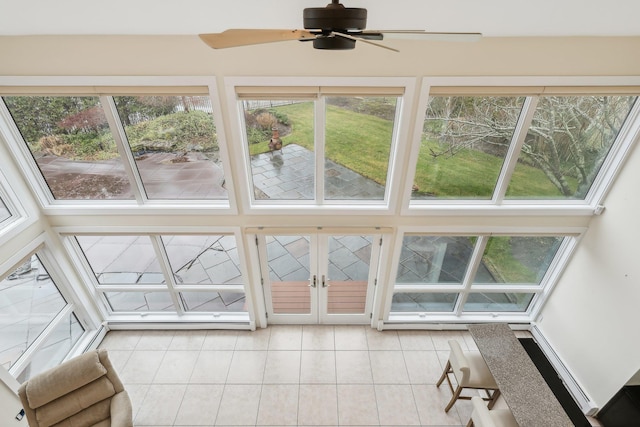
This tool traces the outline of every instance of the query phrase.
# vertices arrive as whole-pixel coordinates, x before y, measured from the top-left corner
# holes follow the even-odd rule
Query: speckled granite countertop
[[[521,427],[572,427],[573,424],[536,367],[512,331],[507,324],[481,324],[468,326],[469,330],[494,377],[502,395],[512,412]]]

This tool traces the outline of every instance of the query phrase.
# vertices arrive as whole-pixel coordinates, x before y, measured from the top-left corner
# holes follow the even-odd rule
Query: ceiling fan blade
[[[306,40],[315,38],[315,34],[309,31],[303,30],[258,29],[230,29],[220,33],[199,34],[199,36],[206,44],[215,49],[219,49],[242,46],[284,41],[293,40]]]
[[[445,41],[450,41],[471,42],[480,40],[482,37],[482,33],[450,32],[429,32],[421,30],[369,30],[361,32],[364,37],[369,34],[376,36],[381,33],[384,39],[405,39],[422,40]]]
[[[399,50],[394,48],[389,47],[379,43],[373,42],[364,38],[343,33],[336,32],[332,32],[331,35],[332,35],[349,39],[356,41],[358,41],[369,44],[389,50],[396,52],[399,52]]]

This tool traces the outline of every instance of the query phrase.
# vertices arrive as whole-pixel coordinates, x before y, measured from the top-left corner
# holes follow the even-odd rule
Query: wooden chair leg
[[[446,407],[444,412],[448,412],[451,408],[455,402],[458,398],[463,388],[458,385],[450,401]]]
[[[451,368],[450,362],[448,360],[447,363],[443,372],[439,380],[436,385],[438,387],[439,387],[447,375]]]
[[[470,418],[469,422],[467,423],[466,427],[474,427],[473,419]]]
[[[498,389],[494,390],[489,401],[488,406],[487,404],[488,409],[492,409],[495,404],[497,400],[500,395],[500,391],[501,390]]]

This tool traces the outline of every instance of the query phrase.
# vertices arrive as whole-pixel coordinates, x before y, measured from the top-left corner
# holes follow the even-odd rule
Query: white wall
[[[17,389],[19,385],[4,368],[0,365],[0,425],[4,427],[27,427],[27,422],[26,417],[19,421],[14,417],[22,410],[22,405],[17,394]]]
[[[567,268],[541,314],[540,329],[567,365],[587,393],[600,409],[640,368],[640,341],[638,333],[640,322],[640,207],[640,150],[636,147],[605,201],[606,210],[601,216],[593,218],[585,235]]]

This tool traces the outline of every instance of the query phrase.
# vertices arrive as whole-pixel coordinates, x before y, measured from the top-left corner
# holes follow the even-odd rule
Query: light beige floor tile
[[[120,373],[124,368],[129,359],[134,352],[131,350],[108,350],[108,357],[117,373]]]
[[[238,331],[235,350],[266,350],[268,349],[271,332],[271,327],[267,328],[259,329],[255,331]]]
[[[336,375],[338,384],[369,384],[373,383],[373,379],[369,355],[369,351],[335,351],[336,363]]]
[[[409,378],[403,356],[401,351],[370,351],[370,357],[373,380],[375,384],[409,384]]]
[[[468,349],[465,337],[466,332],[460,331],[431,331],[431,336],[435,349],[438,350],[448,351],[450,348],[448,342],[450,340],[455,340],[459,342],[462,349],[466,351]]]
[[[239,332],[234,330],[213,330],[207,331],[202,350],[234,350],[236,346],[238,335]],[[251,333],[250,331],[247,333]]]
[[[130,356],[124,368],[120,373],[120,377],[125,384],[150,384],[155,376],[166,351],[158,351],[136,350]]]
[[[336,373],[335,352],[331,351],[301,351],[300,378],[300,384],[336,384]]]
[[[338,395],[338,413],[340,425],[378,425],[379,423],[374,385],[338,385],[337,391]]]
[[[150,386],[142,405],[135,419],[135,426],[173,425],[179,408],[186,389],[186,385],[175,385],[155,384]]]
[[[461,420],[457,411],[453,408],[446,414],[444,410],[450,399],[451,395],[447,388],[436,388],[435,385],[413,385],[413,391],[420,418],[421,424],[427,426],[444,426],[466,424],[467,420]]]
[[[376,399],[380,423],[381,425],[394,426],[399,426],[420,425],[420,421],[413,395],[413,393],[410,385],[375,385]]]
[[[430,331],[398,331],[398,336],[403,350],[435,350],[431,336]]]
[[[132,405],[132,414],[134,420],[139,410],[142,406],[143,402],[150,385],[146,384],[126,384],[125,388],[130,398]]]
[[[363,326],[345,326],[342,325],[334,327],[335,350],[368,350],[368,346],[365,327]]]
[[[176,331],[170,344],[168,350],[201,350],[207,331],[197,330],[191,331]]]
[[[298,384],[300,380],[300,373],[301,353],[298,351],[268,351],[263,381],[264,384]]]
[[[178,426],[191,425],[201,425],[210,426],[214,425],[222,396],[224,385],[212,385],[192,384],[187,386],[186,390],[175,421],[174,425]]]
[[[190,379],[190,383],[211,384],[223,384],[226,382],[233,355],[233,351],[201,351],[195,364]]]
[[[274,425],[278,426],[293,425],[297,425],[298,411],[298,398],[299,386],[287,384],[265,384],[262,388],[258,413],[257,425]]]
[[[436,351],[442,370],[446,365],[447,363],[449,358],[450,352],[449,350],[445,351],[441,350],[437,350],[439,351]]]
[[[269,345],[269,350],[301,350],[302,344],[302,326],[298,325],[279,325],[272,327]]]
[[[227,384],[258,384],[262,383],[266,361],[267,351],[234,351],[227,379]]]
[[[138,342],[136,346],[136,350],[167,350],[169,347],[173,338],[175,331],[169,330],[154,330],[150,331],[144,331]]]
[[[199,351],[193,351],[185,350],[183,351],[167,351],[161,363],[153,380],[154,383],[180,384],[189,382],[196,362],[200,353]]]
[[[337,391],[335,385],[313,385],[301,384],[299,394],[298,425],[317,425],[334,426],[338,425]]]
[[[404,351],[403,353],[410,381],[413,384],[436,384],[440,377],[441,373],[440,363],[436,351]]]
[[[464,340],[468,350],[471,351],[478,351],[478,348],[475,342],[475,341],[469,332],[465,332],[463,335]]]
[[[135,349],[143,332],[137,331],[109,331],[100,344],[98,348],[105,348],[109,350],[131,350]]]
[[[371,328],[367,328],[366,333],[368,345],[369,350],[401,350],[400,342],[398,336],[397,331],[380,331]]]
[[[302,331],[302,350],[335,350],[334,330],[334,326],[316,325],[304,325]]]
[[[255,425],[256,423],[262,385],[258,384],[246,385],[231,385],[227,384],[224,389],[215,425],[235,425]]]

